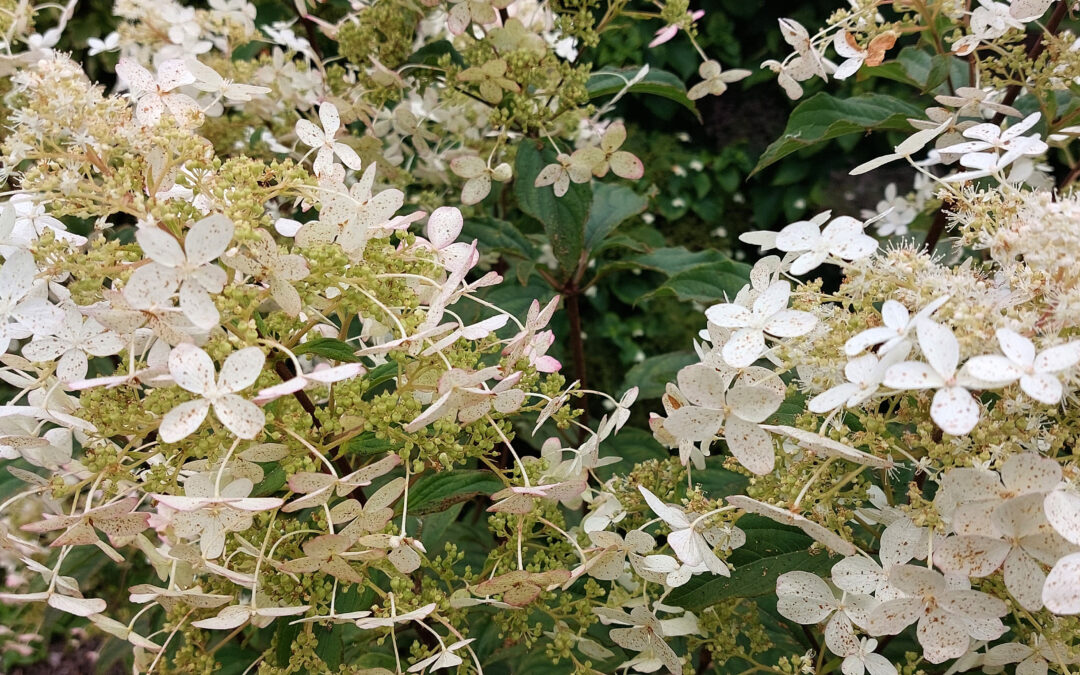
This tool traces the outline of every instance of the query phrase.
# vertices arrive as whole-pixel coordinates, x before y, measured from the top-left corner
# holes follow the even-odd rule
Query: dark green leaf
[[[586,184],[571,184],[566,194],[557,198],[551,186],[539,188],[534,186],[535,178],[546,165],[555,162],[555,152],[544,143],[527,140],[519,144],[516,161],[514,191],[521,209],[542,224],[551,244],[554,255],[566,273],[572,273],[580,262],[585,240],[585,224],[589,215],[591,199],[591,188]]]
[[[765,519],[745,516],[736,523],[746,532],[747,540],[745,545],[734,552],[729,560],[735,567],[730,577],[715,575],[700,575],[671,593],[669,599],[673,604],[691,610],[699,610],[730,599],[756,597],[775,593],[777,576],[790,571],[801,570],[824,575],[838,559],[823,552],[814,554],[809,551],[812,540],[797,530],[781,527]]]
[[[264,474],[263,480],[254,486],[251,493],[251,497],[263,497],[270,496],[278,492],[285,484],[287,478],[283,469],[279,465],[275,465],[270,471]]]
[[[448,54],[452,63],[463,68],[466,65],[462,57],[448,40],[439,40],[426,45],[410,55],[407,62],[411,64],[417,64],[436,65],[441,57]]]
[[[296,355],[313,354],[337,361],[346,362],[357,362],[361,359],[354,355],[357,348],[341,340],[330,338],[315,338],[296,346],[293,351]]]
[[[534,246],[514,225],[508,222],[493,218],[471,219],[465,222],[460,238],[462,242],[477,239],[479,248],[483,251],[492,251],[528,259],[535,258],[537,254]]]
[[[700,115],[692,101],[688,98],[685,83],[677,76],[669,72],[651,68],[644,78],[630,87],[629,92],[656,95],[676,102],[691,112],[700,120]],[[592,73],[586,86],[590,99],[616,94],[624,88],[629,80],[635,77],[640,70],[639,65],[625,68],[603,68]]]
[[[921,118],[925,115],[922,107],[891,96],[873,93],[841,98],[821,92],[798,105],[790,116],[784,134],[766,149],[754,169],[753,174],[797,151],[818,145],[828,140],[849,134],[860,133],[870,130],[891,130],[910,131],[911,127],[906,118]]]
[[[601,447],[601,456],[607,457],[616,456],[622,458],[623,462],[603,466],[596,469],[597,476],[602,480],[606,480],[616,474],[625,474],[632,465],[654,459],[663,459],[668,457],[671,453],[652,437],[650,432],[637,428],[627,426],[616,435],[605,440]]]
[[[381,439],[377,438],[374,432],[366,432],[358,436],[349,440],[344,444],[343,451],[346,454],[373,455],[380,454],[388,451],[395,447],[394,442],[388,439]]]
[[[701,265],[682,271],[672,276],[656,290],[641,299],[645,300],[672,295],[683,301],[694,301],[706,303],[721,302],[728,298],[733,298],[749,280],[750,265],[729,259],[724,261]]]
[[[627,372],[621,389],[625,390],[634,386],[640,387],[639,400],[659,397],[665,392],[666,383],[675,381],[675,376],[680,369],[699,360],[693,352],[685,351],[679,351],[650,357],[634,366]]]
[[[503,488],[503,483],[490,472],[475,470],[454,470],[434,473],[423,476],[409,488],[409,514],[420,515],[441,511],[456,503],[468,500],[481,495],[489,495]]]
[[[603,183],[595,185],[589,217],[585,227],[585,248],[591,251],[612,232],[620,224],[629,218],[644,211],[648,203],[647,198],[636,193],[625,185]]]

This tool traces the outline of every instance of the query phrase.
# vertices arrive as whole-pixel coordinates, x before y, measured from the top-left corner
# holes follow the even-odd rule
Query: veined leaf
[[[891,96],[874,93],[845,98],[838,98],[823,92],[815,95],[798,105],[792,113],[782,136],[771,144],[762,155],[752,173],[756,173],[779,160],[797,151],[815,146],[832,139],[849,134],[860,133],[870,130],[912,130],[907,118],[923,118],[924,108]]]
[[[700,120],[700,115],[692,101],[688,98],[685,84],[678,76],[666,71],[651,68],[644,77],[629,88],[630,93],[642,93],[656,95],[676,102],[691,112]],[[593,72],[585,86],[591,99],[616,94],[626,86],[626,82],[635,77],[640,70],[640,65],[624,68],[604,68]]]
[[[503,488],[503,483],[490,472],[476,470],[453,470],[429,474],[421,477],[409,488],[409,514],[420,515],[442,511],[452,505],[482,495],[489,495]]]
[[[614,231],[617,226],[629,218],[644,211],[648,204],[648,199],[624,185],[601,183],[594,186],[592,203],[588,220],[585,227],[585,248],[591,251]]]
[[[296,355],[313,354],[341,362],[357,362],[361,359],[354,354],[357,348],[341,340],[330,338],[314,338],[296,346],[293,350]]]
[[[571,184],[566,194],[557,198],[550,186],[538,188],[534,186],[534,181],[544,166],[555,162],[556,153],[545,143],[526,140],[519,145],[516,160],[514,190],[519,205],[523,211],[540,222],[549,238],[554,255],[565,272],[572,273],[579,264],[585,241],[585,225],[589,216],[592,197],[591,187],[587,184]]]

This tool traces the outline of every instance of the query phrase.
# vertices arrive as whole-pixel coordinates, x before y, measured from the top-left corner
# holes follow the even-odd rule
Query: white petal
[[[168,412],[163,418],[159,427],[159,435],[162,441],[169,443],[173,443],[183,439],[196,431],[202,423],[206,416],[210,406],[209,402],[203,398],[179,404]]]
[[[947,378],[955,373],[959,360],[959,344],[950,328],[927,319],[923,319],[918,322],[916,329],[920,348],[926,360],[942,377]]]
[[[949,387],[940,389],[935,394],[930,411],[932,419],[944,432],[954,435],[964,435],[971,431],[979,421],[981,407],[971,394],[962,387]]]
[[[1033,364],[1035,357],[1035,348],[1031,340],[1009,329],[999,329],[996,334],[1000,346],[1006,357],[1019,366],[1027,367]]]
[[[213,390],[215,371],[212,359],[204,350],[187,343],[183,343],[174,347],[169,354],[168,361],[169,371],[174,381],[185,390],[198,394],[204,394]]]
[[[735,368],[744,368],[751,365],[765,350],[765,340],[761,330],[750,328],[744,328],[736,331],[728,340],[722,349],[722,357],[727,364]]]
[[[708,320],[717,325],[726,328],[743,328],[749,325],[752,315],[748,309],[740,305],[729,303],[725,303],[715,305],[707,309],[705,313]]]
[[[1046,608],[1055,614],[1068,615],[1080,614],[1080,583],[1076,580],[1080,579],[1080,552],[1062,558],[1052,569],[1048,576],[1042,592],[1042,598]]]
[[[1046,516],[1053,528],[1063,537],[1072,543],[1080,546],[1080,495],[1064,490],[1055,490],[1047,495],[1044,501],[1044,507]]]
[[[261,372],[265,362],[265,357],[260,349],[256,347],[248,347],[231,353],[222,365],[219,378],[219,389],[224,392],[235,393],[253,385]]]
[[[817,317],[807,312],[788,309],[773,314],[764,327],[765,332],[778,337],[795,337],[804,335],[812,330],[817,322]]]
[[[156,227],[145,227],[136,231],[135,235],[136,239],[143,251],[144,255],[163,265],[174,267],[183,265],[186,259],[182,248],[176,238],[164,230]]]
[[[994,387],[1001,386],[1013,382],[1022,375],[1022,371],[1008,358],[996,355],[980,355],[972,358],[965,362],[964,369],[965,374],[973,377]]]
[[[771,436],[764,430],[755,424],[733,417],[728,420],[725,430],[724,437],[732,454],[742,465],[755,474],[764,475],[771,472],[775,463],[775,452]]]
[[[1023,375],[1020,380],[1021,389],[1030,397],[1042,403],[1049,405],[1057,405],[1062,398],[1063,390],[1062,384],[1055,374],[1047,373],[1037,373],[1033,375]]]
[[[1072,342],[1057,346],[1042,351],[1034,360],[1033,364],[1036,372],[1057,372],[1071,367],[1080,361],[1080,342]]]
[[[262,409],[253,403],[233,394],[228,394],[215,401],[214,406],[215,413],[220,421],[239,438],[250,439],[255,438],[262,430],[265,425],[265,417]]]
[[[234,231],[234,225],[228,217],[222,214],[214,214],[198,221],[191,227],[185,239],[185,248],[189,264],[196,266],[211,262],[224,253],[232,239]]]
[[[897,364],[890,367],[886,372],[882,381],[885,386],[893,389],[906,390],[914,390],[941,387],[944,383],[943,378],[931,367],[924,363],[911,361]]]

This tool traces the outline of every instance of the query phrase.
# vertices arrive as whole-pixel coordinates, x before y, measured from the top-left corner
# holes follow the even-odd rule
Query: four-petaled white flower
[[[22,348],[22,355],[32,361],[42,362],[58,359],[56,366],[56,374],[61,381],[68,382],[86,377],[88,366],[88,356],[104,357],[119,353],[125,347],[125,342],[121,336],[108,330],[92,318],[85,318],[75,306],[67,306],[64,311],[64,321],[53,335],[36,337]]]
[[[192,85],[198,90],[214,94],[231,101],[245,102],[252,100],[252,97],[268,93],[272,90],[268,87],[242,84],[224,78],[216,71],[192,57],[185,60],[185,66],[194,78]]]
[[[730,576],[727,567],[715,554],[711,545],[703,533],[704,517],[698,516],[691,520],[695,514],[688,514],[678,508],[664,503],[645,487],[638,485],[639,489],[648,505],[671,529],[666,541],[681,561],[692,567],[703,565],[712,573]]]
[[[935,664],[960,657],[967,653],[971,639],[980,640],[995,640],[1008,630],[999,618],[1008,613],[1007,605],[997,597],[950,583],[943,575],[932,569],[910,565],[901,565],[894,568],[889,575],[890,583],[906,595],[885,601],[871,612],[868,628],[873,635],[895,635],[917,620],[917,636],[926,660]]]
[[[421,672],[427,669],[431,671],[446,668],[451,668],[459,665],[463,663],[463,659],[454,652],[474,641],[474,637],[446,645],[440,640],[440,650],[431,656],[416,662],[406,672],[415,673]]]
[[[844,350],[847,355],[854,356],[869,347],[880,345],[876,352],[880,357],[906,341],[910,333],[921,319],[928,318],[938,309],[948,301],[949,296],[944,296],[934,300],[912,317],[904,305],[894,300],[887,300],[882,304],[881,314],[884,325],[867,329],[855,335],[845,343]]]
[[[968,434],[979,421],[981,406],[966,387],[977,386],[979,382],[962,371],[958,372],[959,360],[959,344],[951,329],[928,319],[921,319],[915,327],[920,348],[927,362],[908,361],[891,366],[885,373],[883,384],[888,387],[900,390],[936,389],[930,409],[931,418],[946,433],[957,435]]]
[[[1063,386],[1057,374],[1070,368],[1080,362],[1080,342],[1075,341],[1049,348],[1037,354],[1035,347],[1031,340],[1009,329],[1000,329],[995,333],[1004,356],[992,355],[977,356],[968,360],[965,367],[970,374],[982,380],[1003,385],[1019,380],[1021,389],[1029,396],[1042,403],[1054,405],[1061,401]]]
[[[1080,553],[1073,553],[1058,560],[1047,577],[1042,593],[1042,600],[1048,610],[1057,614],[1075,615],[1080,613],[1080,584],[1076,584],[1080,576]],[[1055,531],[1075,546],[1080,546],[1080,495],[1065,489],[1058,489],[1047,494],[1044,501],[1045,515]]]
[[[305,119],[298,120],[295,126],[296,134],[305,145],[318,150],[312,167],[316,175],[325,175],[330,169],[335,155],[350,169],[357,170],[361,168],[361,159],[351,147],[343,143],[334,140],[340,128],[340,118],[338,110],[333,103],[323,102],[319,109],[319,116],[322,128]]]
[[[594,608],[594,613],[598,614],[604,624],[619,624],[631,626],[630,628],[614,628],[609,633],[611,640],[621,647],[634,652],[639,652],[637,656],[620,665],[620,668],[632,668],[636,671],[648,673],[654,672],[665,666],[672,675],[681,675],[683,668],[681,660],[664,640],[665,628],[662,621],[655,617],[647,608],[639,606],[632,609],[629,614],[620,610],[608,608]]]
[[[1022,135],[1038,122],[1042,113],[1033,113],[1023,120],[1003,130],[997,125],[990,123],[979,124],[964,130],[963,135],[967,138],[976,139],[939,149],[939,153],[961,155],[960,164],[972,170],[951,176],[946,180],[967,180],[997,172],[1023,156],[1035,156],[1044,154],[1049,146],[1036,134],[1026,136]]]
[[[827,211],[808,221],[799,221],[788,225],[777,233],[775,247],[785,252],[801,254],[793,261],[790,270],[792,275],[801,275],[817,268],[831,256],[837,260],[852,261],[870,256],[878,249],[877,241],[864,233],[865,223],[849,216],[841,216],[831,220],[822,230],[820,226],[831,216]]]
[[[833,590],[817,575],[803,571],[792,571],[779,576],[776,582],[777,610],[782,616],[803,625],[815,625],[829,619],[824,631],[825,643],[832,652],[840,656],[846,656],[857,643],[854,633],[853,625],[866,629],[870,613],[879,602],[867,594],[842,592],[841,597],[837,598]]]
[[[847,382],[835,386],[815,396],[807,402],[807,409],[818,414],[829,412],[842,406],[850,408],[857,407],[871,398],[877,391],[888,369],[906,358],[910,350],[910,345],[904,345],[897,349],[889,350],[880,360],[875,354],[868,354],[852,359],[846,364],[844,372]]]
[[[697,100],[709,95],[721,95],[726,92],[729,84],[744,79],[752,74],[750,70],[740,69],[735,69],[724,71],[720,63],[714,60],[706,60],[699,67],[698,73],[702,77],[702,81],[694,85],[687,93],[687,97],[691,100]]]
[[[303,256],[292,254],[282,254],[270,233],[262,229],[254,231],[258,238],[246,242],[247,255],[239,254],[229,255],[222,259],[229,266],[268,284],[271,295],[284,312],[292,316],[297,316],[302,308],[302,301],[292,282],[308,277],[309,271],[306,260]]]
[[[186,68],[182,60],[173,59],[162,62],[158,67],[156,77],[145,68],[129,58],[121,58],[116,67],[116,74],[129,85],[136,108],[136,116],[140,123],[149,126],[156,126],[167,109],[181,126],[191,126],[200,118],[202,113],[198,104],[192,97],[174,90],[182,86],[192,84],[196,79]]]
[[[734,386],[727,388],[733,379],[733,373],[724,374],[703,364],[694,364],[682,369],[678,374],[679,391],[684,395],[688,403],[673,410],[663,425],[664,429],[681,441],[708,441],[718,434],[723,424],[723,435],[732,454],[743,466],[756,474],[765,475],[774,467],[775,457],[772,439],[759,425],[777,410],[784,400],[785,392],[783,382],[767,369],[751,368],[736,380]]]
[[[754,301],[751,309],[736,303],[725,303],[714,305],[706,310],[708,320],[723,328],[734,329],[734,332],[722,348],[723,359],[734,368],[748,367],[766,351],[765,334],[780,338],[788,338],[804,335],[812,330],[817,322],[816,316],[806,312],[787,308],[791,292],[790,282],[776,281],[766,288]]]
[[[167,413],[160,424],[159,433],[163,442],[174,443],[197,431],[211,408],[223,425],[238,437],[248,439],[255,438],[262,430],[265,423],[264,412],[256,405],[236,394],[251,386],[261,373],[266,358],[258,347],[248,347],[234,352],[227,357],[215,383],[215,368],[211,358],[204,350],[186,343],[175,346],[169,356],[169,371],[172,378],[181,388],[200,396],[196,399],[180,404]]]
[[[34,291],[34,282],[38,271],[32,255],[28,251],[16,250],[11,253],[0,268],[0,353],[6,352],[13,339],[21,339],[36,335],[51,335],[58,329],[64,317],[63,312]]]
[[[234,225],[228,217],[217,213],[199,220],[188,229],[183,248],[173,235],[158,227],[143,227],[136,232],[136,239],[150,261],[135,270],[124,289],[124,296],[136,309],[145,309],[154,304],[159,304],[179,288],[180,309],[197,326],[208,330],[219,323],[220,315],[210,295],[220,293],[228,279],[226,271],[212,262],[225,252],[233,237]]]

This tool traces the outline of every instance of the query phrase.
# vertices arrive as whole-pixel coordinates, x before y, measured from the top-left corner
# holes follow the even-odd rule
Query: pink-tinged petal
[[[710,440],[717,435],[724,419],[723,411],[694,406],[683,406],[671,414],[664,423],[664,428],[676,438],[691,441],[701,441]]]
[[[969,433],[979,421],[981,409],[980,405],[968,391],[962,387],[948,387],[937,390],[933,399],[930,412],[933,420],[944,432],[954,435],[963,435]]]
[[[463,218],[459,209],[452,207],[439,207],[434,210],[429,217],[425,232],[426,237],[436,249],[442,249],[456,241],[461,232],[463,225]]]
[[[612,171],[619,177],[629,180],[637,180],[643,177],[644,171],[643,164],[640,159],[630,152],[624,151],[618,151],[611,156],[609,163]]]
[[[198,399],[180,404],[169,411],[163,418],[159,427],[159,434],[162,441],[168,443],[174,443],[183,439],[196,431],[205,419],[210,406],[209,401],[202,399]]]
[[[1021,377],[1020,382],[1021,389],[1029,396],[1037,401],[1049,405],[1055,405],[1060,402],[1063,394],[1063,385],[1055,375],[1047,373],[1038,373],[1034,375],[1025,375]]]

